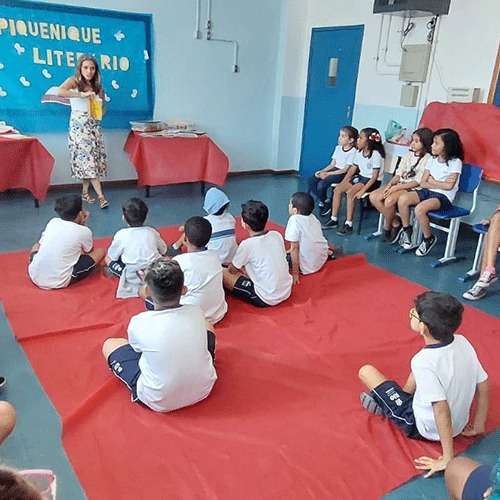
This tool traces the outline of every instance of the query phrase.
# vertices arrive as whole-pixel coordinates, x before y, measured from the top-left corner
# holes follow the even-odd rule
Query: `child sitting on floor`
[[[477,357],[475,350],[465,337],[453,334],[462,322],[463,305],[451,295],[435,292],[427,292],[415,297],[415,307],[409,311],[411,329],[421,336],[426,346],[411,359],[411,372],[404,388],[389,380],[371,365],[365,365],[359,371],[359,377],[371,393],[361,392],[361,401],[364,407],[372,413],[385,416],[390,419],[410,438],[440,441],[443,455],[436,459],[423,456],[415,460],[417,469],[428,470],[426,477],[444,469],[454,455],[453,438],[458,435],[475,436],[484,433],[488,409],[489,391],[487,375]],[[476,393],[477,397],[475,412],[468,423],[472,403]]]
[[[42,234],[39,242],[32,247],[28,269],[29,275],[34,284],[43,289],[54,289],[63,288],[90,275],[104,256],[104,252],[101,248],[93,249],[92,231],[85,226],[90,214],[82,208],[82,197],[75,195],[65,195],[56,199],[54,209],[59,216],[50,220]]]
[[[321,224],[312,212],[314,208],[314,201],[311,195],[304,192],[297,192],[292,195],[289,204],[289,213],[290,217],[287,224],[285,234],[285,239],[291,243],[289,254],[291,263],[291,270],[294,284],[299,284],[299,271],[303,274],[310,274],[319,271],[329,257],[329,249],[328,244],[322,233]]]
[[[416,251],[416,256],[424,256],[428,254],[436,243],[438,239],[432,234],[428,212],[434,210],[449,210],[457,193],[464,155],[463,147],[458,133],[451,129],[440,129],[435,132],[431,150],[432,156],[427,163],[419,189],[405,192],[398,200],[398,207],[402,222],[403,228],[399,242],[404,249],[410,249],[412,245],[411,239],[412,233],[412,227],[410,223],[411,206],[415,206],[415,216],[418,220],[424,239]]]
[[[187,249],[187,253],[182,253],[172,258],[179,263],[184,274],[184,283],[187,288],[187,292],[181,299],[181,304],[191,304],[198,305],[204,312],[206,319],[212,323],[217,323],[225,316],[228,307],[225,298],[222,268],[218,254],[213,250],[206,248],[212,233],[211,223],[203,217],[196,216],[188,219],[184,225],[183,244]]]
[[[430,156],[431,147],[433,139],[433,132],[428,128],[421,128],[413,132],[411,141],[410,152],[402,158],[394,176],[386,186],[381,187],[370,193],[369,197],[370,201],[384,217],[384,225],[381,240],[385,242],[395,243],[399,238],[402,231],[402,225],[396,217],[396,211],[398,198],[410,189],[418,187],[420,183],[428,160]]]
[[[276,231],[266,231],[265,228],[269,214],[267,206],[260,201],[250,200],[242,205],[242,226],[248,233],[250,237],[241,242],[231,264],[228,268],[223,270],[224,286],[236,296],[258,307],[274,306],[284,301],[290,296],[292,287],[292,277],[289,272],[283,237]]]
[[[108,273],[120,277],[120,282],[117,292],[117,298],[136,297],[142,281],[137,277],[137,271],[145,269],[156,260],[167,253],[168,247],[156,230],[148,226],[144,226],[148,213],[148,206],[141,198],[132,198],[122,205],[123,219],[128,227],[119,230],[114,236],[105,258]]]
[[[223,265],[229,265],[236,252],[238,246],[236,242],[235,229],[236,222],[234,217],[227,211],[229,204],[229,199],[225,193],[216,188],[212,187],[207,191],[204,202],[204,210],[208,213],[205,217],[210,223],[212,227],[212,234],[207,246],[208,250],[213,250],[219,255],[220,261]]]
[[[340,129],[338,143],[331,158],[331,163],[321,170],[317,171],[308,179],[309,188],[308,192],[317,196],[318,202],[318,206],[322,211],[327,203],[328,191],[333,183],[340,183],[349,169],[352,165],[356,152],[356,143],[358,136],[358,130],[351,126],[345,126]]]
[[[368,127],[361,130],[357,142],[358,151],[355,157],[353,166],[349,170],[343,180],[335,189],[332,204],[330,221],[329,220],[321,226],[325,229],[338,228],[338,215],[340,208],[343,194],[346,194],[347,202],[347,207],[346,220],[343,229],[336,233],[342,236],[346,236],[351,235],[353,231],[352,227],[356,200],[361,198],[366,193],[378,188],[380,186],[384,171],[384,165],[385,151],[381,141],[381,136],[377,129]],[[323,216],[328,215],[329,210],[322,213]]]
[[[206,322],[202,311],[199,307],[191,305],[180,305],[180,296],[186,292],[183,273],[178,262],[161,258],[152,264],[145,277],[147,292],[154,300],[155,310],[142,312],[132,317],[128,327],[128,340],[121,338],[108,338],[103,345],[102,352],[112,372],[130,388],[132,401],[143,403],[155,411],[165,412],[191,405],[204,399],[208,396],[217,378],[213,362],[215,355],[215,335],[213,327]]]

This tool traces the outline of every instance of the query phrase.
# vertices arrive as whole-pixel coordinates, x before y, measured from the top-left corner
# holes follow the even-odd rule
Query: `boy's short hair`
[[[305,192],[295,192],[291,197],[290,202],[292,207],[296,208],[299,214],[307,216],[313,212],[314,206],[314,200],[311,195]]]
[[[184,275],[178,261],[161,258],[153,262],[146,273],[145,282],[149,287],[153,300],[158,303],[172,302],[179,299],[184,285]]]
[[[139,227],[143,226],[148,214],[148,207],[146,203],[141,199],[137,197],[132,198],[122,205],[122,210],[125,220],[129,226],[134,227]]]
[[[349,125],[345,125],[340,129],[345,132],[350,139],[353,139],[354,145],[358,139],[359,133],[358,129],[354,127]]]
[[[456,298],[451,295],[445,293],[429,291],[419,295],[414,299],[415,308],[420,320],[426,325],[431,335],[437,340],[444,343],[450,343],[453,339],[453,334],[461,324],[464,307]]]
[[[73,194],[69,194],[56,198],[54,205],[54,209],[61,219],[67,221],[74,221],[78,215],[83,209],[83,204],[81,196]]]
[[[191,244],[198,248],[202,248],[206,246],[211,238],[212,232],[212,227],[210,222],[206,219],[199,216],[195,216],[190,218],[185,222],[184,227],[184,234]]]
[[[241,216],[244,222],[250,227],[252,231],[257,232],[264,231],[269,216],[269,212],[267,206],[260,201],[250,200],[245,203],[241,205],[242,209]]]

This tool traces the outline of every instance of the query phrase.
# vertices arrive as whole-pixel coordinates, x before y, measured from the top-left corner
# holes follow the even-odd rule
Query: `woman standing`
[[[89,55],[81,55],[78,60],[75,75],[67,79],[59,88],[58,95],[69,98],[71,103],[71,114],[69,128],[69,146],[71,162],[72,177],[83,181],[82,198],[89,203],[95,203],[95,198],[88,192],[91,184],[99,200],[100,208],[106,208],[109,204],[103,194],[99,177],[106,175],[106,156],[99,116],[93,117],[90,112],[90,100],[99,100],[102,107],[102,114],[105,114],[105,102],[100,73],[96,59]]]

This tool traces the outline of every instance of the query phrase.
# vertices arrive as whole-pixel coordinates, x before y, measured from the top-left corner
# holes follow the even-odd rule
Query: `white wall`
[[[230,157],[232,171],[270,168],[273,146],[273,126],[277,88],[278,52],[280,48],[282,0],[245,2],[234,2],[230,0],[214,0],[212,6],[212,37],[236,40],[240,46],[239,59],[240,73],[233,73],[233,44],[196,40],[193,35],[195,28],[196,0],[144,0],[140,2],[129,0],[85,0],[84,7],[146,13],[151,13],[153,17],[155,56],[154,62],[156,93],[155,119],[177,118],[194,122],[214,139]],[[104,129],[108,159],[108,180],[136,178],[136,174],[122,148],[128,131]],[[73,182],[70,176],[66,134],[37,134],[56,160],[51,184],[63,184]],[[52,0],[48,3],[82,6],[81,0]],[[202,0],[201,28],[204,32],[206,14],[206,0]]]

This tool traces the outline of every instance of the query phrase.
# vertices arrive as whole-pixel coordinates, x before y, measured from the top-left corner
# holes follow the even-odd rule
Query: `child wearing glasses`
[[[382,415],[392,420],[409,438],[441,441],[442,454],[438,459],[424,456],[414,460],[416,469],[427,470],[426,479],[438,471],[444,470],[454,454],[453,439],[456,435],[475,436],[484,433],[488,408],[489,394],[488,377],[480,362],[474,349],[464,336],[454,333],[462,322],[463,305],[451,295],[437,292],[427,292],[417,296],[414,300],[415,307],[410,310],[410,328],[421,336],[425,346],[411,359],[411,372],[403,389],[395,381],[389,380],[371,365],[365,365],[359,371],[359,377],[370,392],[362,392],[360,397],[363,407],[373,414]],[[472,401],[477,393],[476,409],[471,412]]]

